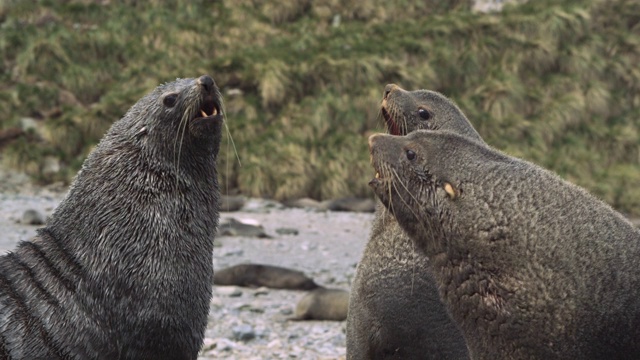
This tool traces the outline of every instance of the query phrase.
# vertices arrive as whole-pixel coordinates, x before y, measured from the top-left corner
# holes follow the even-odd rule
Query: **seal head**
[[[394,84],[388,84],[385,88],[381,107],[381,111],[388,133],[392,135],[405,135],[416,130],[445,130],[482,141],[480,136],[470,123],[464,114],[455,103],[442,94],[435,91],[423,89],[424,90],[407,91]]]

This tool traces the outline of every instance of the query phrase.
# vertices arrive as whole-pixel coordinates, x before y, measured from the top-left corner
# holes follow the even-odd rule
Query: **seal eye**
[[[174,93],[166,95],[163,100],[163,104],[167,107],[171,108],[174,106],[175,106],[178,96],[178,95]]]
[[[431,116],[431,115],[427,110],[420,108],[418,111],[418,115],[424,120],[429,120]]]
[[[411,150],[406,150],[406,155],[408,160],[411,161],[415,160],[417,156],[415,152]]]

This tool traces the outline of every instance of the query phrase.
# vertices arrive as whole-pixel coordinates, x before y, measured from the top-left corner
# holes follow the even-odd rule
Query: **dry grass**
[[[538,0],[507,8],[499,14],[473,14],[467,1],[299,1],[284,5],[274,0],[144,2],[66,1],[0,2],[0,52],[3,56],[0,77],[0,129],[19,126],[22,118],[31,117],[41,125],[38,131],[2,149],[5,161],[22,167],[42,181],[71,178],[88,152],[112,122],[120,117],[142,95],[161,82],[208,73],[214,76],[225,93],[229,126],[243,165],[238,164],[230,146],[223,145],[221,172],[224,188],[255,196],[286,198],[308,196],[321,199],[348,195],[371,196],[367,184],[370,174],[365,135],[383,128],[377,112],[384,84],[394,82],[407,89],[428,88],[440,91],[457,101],[487,142],[512,154],[534,161],[589,189],[620,210],[640,216],[640,66],[640,4],[636,1],[573,0],[555,1]],[[64,169],[59,174],[43,174],[43,156],[59,158]]]

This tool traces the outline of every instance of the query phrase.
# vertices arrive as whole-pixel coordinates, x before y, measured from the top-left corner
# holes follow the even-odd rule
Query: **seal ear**
[[[460,195],[459,189],[455,188],[451,183],[447,182],[446,182],[443,184],[443,188],[445,192],[446,192],[450,199],[454,200],[455,199]]]
[[[144,136],[148,133],[146,126],[144,126],[134,135],[136,139],[139,139]]]

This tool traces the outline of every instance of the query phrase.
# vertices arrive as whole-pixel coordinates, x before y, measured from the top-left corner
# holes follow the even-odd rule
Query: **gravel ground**
[[[358,261],[365,245],[373,218],[371,213],[321,212],[310,210],[285,208],[278,204],[265,200],[251,199],[241,212],[221,213],[221,223],[230,218],[260,223],[272,238],[266,239],[221,236],[217,238],[218,245],[214,251],[214,268],[219,269],[241,263],[262,263],[286,267],[302,271],[322,286],[348,290]],[[219,286],[214,288],[205,342],[199,359],[345,359],[345,322],[327,321],[289,321],[296,304],[307,292],[297,291]],[[44,188],[31,185],[25,176],[0,170],[0,228],[3,232],[0,242],[0,254],[13,249],[18,241],[32,238],[38,226],[19,223],[25,210],[33,209],[48,217],[63,196],[65,188],[59,185]],[[298,230],[298,235],[278,235],[277,228],[293,228]]]

